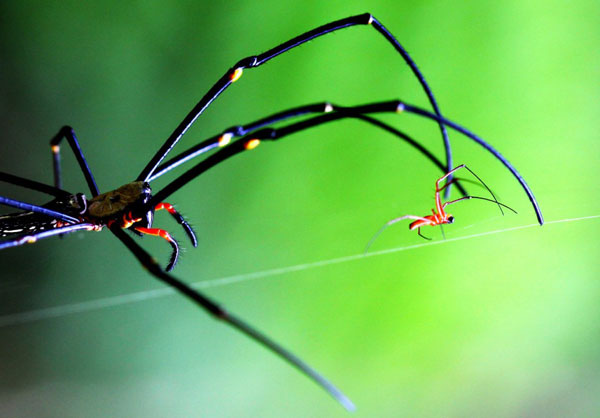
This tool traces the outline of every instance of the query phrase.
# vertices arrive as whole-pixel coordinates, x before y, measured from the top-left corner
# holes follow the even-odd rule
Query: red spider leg
[[[435,184],[436,189],[435,196],[435,200],[437,212],[441,219],[439,220],[445,220],[446,216],[444,209],[445,206],[441,204],[440,192],[450,184],[450,182],[446,183],[445,185],[440,188],[439,186],[440,182],[441,182],[450,176],[459,169],[467,167],[463,164],[456,167],[437,180]]]
[[[167,211],[176,221],[176,222],[182,226],[188,236],[194,247],[197,247],[197,239],[195,234],[193,230],[189,224],[178,211],[174,208],[172,204],[165,202],[160,202],[154,207],[155,211],[163,210],[163,209]]]
[[[507,205],[502,205],[497,199],[495,195],[482,179],[468,167],[463,163],[455,168],[445,175],[440,178],[436,181],[436,207],[440,216],[442,220],[446,220],[447,216],[444,209],[450,202],[448,202],[442,205],[439,193],[453,181],[451,180],[441,187],[439,187],[439,183],[441,182],[453,173],[462,168],[464,168],[467,170],[483,185],[493,198],[491,201],[497,204],[502,214],[505,215],[502,207]],[[455,201],[465,200],[468,196],[452,201],[452,203],[457,202]],[[479,198],[484,200],[488,200],[490,199]]]
[[[173,250],[171,257],[167,266],[165,270],[168,272],[172,270],[177,261],[179,254],[179,246],[176,240],[165,230],[157,228],[153,228],[136,227],[134,230],[147,235],[158,236],[166,240],[171,246]]]

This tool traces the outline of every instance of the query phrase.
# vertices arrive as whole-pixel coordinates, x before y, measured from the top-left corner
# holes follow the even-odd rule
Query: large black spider
[[[484,140],[462,127],[442,117],[433,94],[421,73],[406,51],[390,32],[373,16],[367,13],[335,21],[306,32],[259,55],[244,58],[227,71],[208,91],[177,127],[133,182],[128,183],[115,190],[100,194],[98,187],[84,157],[73,129],[67,126],[63,127],[51,141],[54,166],[54,186],[45,184],[0,172],[0,181],[51,195],[55,198],[46,204],[39,206],[0,196],[0,203],[23,211],[0,217],[0,237],[13,237],[0,243],[0,250],[56,235],[66,234],[79,230],[100,230],[106,227],[125,245],[151,274],[189,298],[215,317],[224,321],[264,346],[298,369],[323,388],[349,410],[355,409],[353,403],[340,391],[315,370],[293,354],[182,281],[167,273],[175,266],[179,252],[177,241],[165,230],[152,227],[154,210],[166,209],[183,228],[194,246],[197,242],[193,229],[173,207],[164,201],[173,193],[209,169],[235,155],[255,148],[263,141],[274,141],[313,127],[347,118],[357,119],[395,135],[416,148],[446,174],[452,167],[452,155],[446,127],[451,128],[480,144],[502,162],[517,179],[530,199],[540,224],[543,220],[537,201],[525,181],[517,171],[503,156]],[[306,105],[279,112],[248,124],[235,126],[198,144],[167,161],[162,162],[192,124],[223,91],[240,78],[244,69],[257,67],[277,56],[312,39],[349,26],[370,25],[391,44],[409,66],[427,95],[434,113],[396,100],[347,107],[334,105],[327,102]],[[372,113],[394,113],[407,112],[433,120],[439,125],[445,146],[446,162],[442,163],[414,139],[385,123],[373,118]],[[91,193],[91,199],[80,193],[74,194],[61,189],[60,144],[63,139],[67,141],[74,153]],[[168,241],[172,247],[172,256],[164,271],[151,256],[128,235],[122,229],[128,229],[138,235],[147,234],[160,236]],[[210,155],[153,195],[150,186],[151,182],[176,167],[213,150]],[[461,194],[468,196],[461,184],[448,177],[447,194],[451,183],[456,184]],[[289,122],[283,126],[273,127],[283,122]]]

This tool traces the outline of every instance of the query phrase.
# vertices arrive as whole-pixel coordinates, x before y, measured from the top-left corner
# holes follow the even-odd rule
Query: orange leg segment
[[[176,210],[172,204],[165,202],[161,202],[155,206],[155,211],[166,210],[176,221],[178,223],[182,226],[194,247],[197,247],[197,239],[194,232],[192,228],[179,212]]]
[[[155,236],[159,236],[169,242],[173,250],[170,260],[166,268],[167,272],[171,271],[176,263],[179,255],[179,246],[176,240],[165,230],[157,228],[152,228],[136,227],[134,229],[142,234]]]

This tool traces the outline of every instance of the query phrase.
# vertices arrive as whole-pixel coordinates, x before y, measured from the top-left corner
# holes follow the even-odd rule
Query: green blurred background
[[[59,2],[3,1],[0,7],[0,64],[1,170],[41,181],[52,181],[48,141],[64,123],[73,126],[102,191],[131,181],[197,100],[237,59],[264,51],[302,32],[335,19],[370,11],[393,32],[411,53],[432,86],[443,113],[485,137],[520,170],[538,198],[547,221],[598,215],[598,128],[600,85],[600,8],[597,1],[548,1],[470,2],[435,1],[419,2],[221,2],[217,7],[204,2]],[[423,416],[600,416],[600,316],[598,266],[600,222],[598,218],[526,228],[212,287],[205,292],[294,351],[336,383],[358,404],[357,417]],[[349,416],[305,377],[253,342],[204,314],[181,296],[169,296],[0,328],[0,417]],[[303,133],[277,144],[267,144],[211,170],[169,199],[192,221],[200,237],[199,248],[187,250],[175,272],[178,277],[195,282],[359,254],[376,229],[391,218],[409,213],[427,215],[433,203],[433,183],[441,172],[417,152],[387,134],[356,122],[343,122]],[[427,107],[427,102],[413,76],[389,45],[371,28],[357,27],[324,37],[245,74],[198,121],[181,142],[179,150],[232,125],[247,122],[285,108],[323,100],[349,105],[398,98]],[[0,315],[7,315],[161,288],[110,233],[75,234],[1,252]],[[494,205],[471,201],[452,208],[457,222],[445,229],[448,239],[536,223],[527,197],[509,172],[478,146],[453,133],[455,162],[469,164],[518,215],[500,216]],[[411,133],[441,158],[443,154],[437,127],[412,115],[382,118]],[[388,230],[373,246],[373,252],[425,243],[404,224]],[[85,184],[71,156],[65,152],[66,189],[85,192]],[[46,197],[0,184],[0,194],[39,204]],[[166,263],[169,248],[162,240],[145,238],[142,245]],[[155,222],[184,240],[182,229],[162,213]],[[427,229],[436,242],[441,240],[439,229]],[[159,190],[172,176],[153,183]]]

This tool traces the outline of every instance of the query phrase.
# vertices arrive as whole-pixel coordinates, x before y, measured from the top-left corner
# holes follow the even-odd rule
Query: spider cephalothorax
[[[141,181],[136,181],[124,185],[114,190],[96,196],[88,200],[86,214],[89,218],[100,220],[113,219],[121,213],[130,212],[139,215],[152,196],[152,192],[149,184]],[[145,226],[149,227],[152,223],[153,210],[148,210],[146,216],[147,221]]]
[[[152,228],[155,210],[167,210],[179,224],[181,224],[193,245],[197,247],[197,240],[193,229],[175,209],[170,203],[162,202],[154,206],[149,203],[152,197],[152,192],[149,183],[142,181],[136,181],[126,184],[116,189],[96,196],[87,201],[84,196],[82,200],[85,208],[81,216],[82,220],[96,225],[98,230],[105,226],[110,228],[115,224],[122,228],[130,230],[139,235],[150,235],[159,236],[169,242],[172,248],[172,253],[165,271],[171,271],[177,262],[179,254],[179,246],[177,242],[166,230],[158,228]]]

